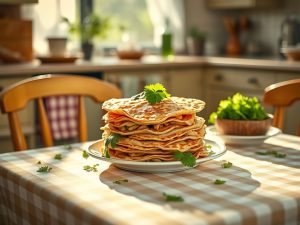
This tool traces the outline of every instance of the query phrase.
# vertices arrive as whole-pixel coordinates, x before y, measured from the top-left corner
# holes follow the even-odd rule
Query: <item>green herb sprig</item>
[[[63,159],[62,158],[62,155],[60,153],[56,153],[58,154],[55,154],[54,159],[59,160]]]
[[[215,186],[216,185],[221,185],[226,183],[226,181],[225,180],[217,179],[214,181]]]
[[[161,102],[163,99],[168,98],[171,96],[166,90],[164,86],[162,84],[158,83],[154,84],[150,84],[144,87],[144,91],[136,95],[131,98],[133,100],[141,99],[145,99],[151,104],[155,104]]]
[[[108,148],[110,145],[110,147],[115,148],[118,142],[123,136],[119,134],[113,133],[105,140],[105,156],[106,158],[110,158],[110,156]]]
[[[182,202],[185,200],[180,196],[167,194],[167,193],[164,192],[162,193],[165,199],[165,201],[170,202]]]
[[[285,155],[287,154],[276,151],[267,151],[261,152],[263,151],[260,151],[256,152],[256,154],[261,155],[269,155],[273,156],[277,158],[284,158],[287,156]]]
[[[182,164],[187,167],[194,167],[196,164],[196,159],[191,152],[181,152],[177,150],[176,150],[174,154],[174,158],[181,161]]]
[[[82,153],[82,157],[86,159],[90,156],[89,155],[85,149]]]
[[[128,179],[119,179],[121,180],[117,180],[113,181],[114,184],[118,184],[121,185],[121,184],[129,182]]]
[[[214,124],[216,119],[220,119],[243,120],[263,120],[268,118],[268,116],[264,109],[256,97],[252,97],[254,98],[244,96],[239,93],[237,93],[231,97],[230,97],[226,100],[224,100],[220,101],[219,105],[216,112],[213,112],[210,116],[208,122]]]
[[[233,164],[232,163],[228,161],[229,162],[225,162],[221,164],[221,167],[224,168],[228,168],[232,167]]]
[[[49,167],[47,164],[46,166],[42,166],[38,168],[37,172],[44,173],[49,173],[52,169],[52,167]]]
[[[98,172],[98,168],[96,168],[100,165],[99,164],[95,164],[91,166],[89,165],[87,165],[83,166],[83,169],[88,172]]]

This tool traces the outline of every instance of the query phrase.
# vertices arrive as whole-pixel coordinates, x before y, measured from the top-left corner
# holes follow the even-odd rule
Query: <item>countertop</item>
[[[294,62],[275,59],[261,59],[218,57],[204,57],[182,56],[176,56],[171,60],[167,60],[157,56],[145,56],[142,60],[138,61],[134,60],[120,60],[114,57],[96,58],[91,61],[78,60],[74,63],[68,63],[42,64],[37,60],[32,61],[31,63],[0,65],[0,76],[23,75],[43,74],[52,73],[64,73],[97,72],[119,72],[134,71],[149,70],[168,69],[192,67],[211,66],[224,67],[257,69],[270,70],[287,71],[300,72],[300,62]]]

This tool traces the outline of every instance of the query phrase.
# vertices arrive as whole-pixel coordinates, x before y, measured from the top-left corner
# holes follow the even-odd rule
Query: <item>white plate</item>
[[[88,153],[93,157],[102,160],[110,162],[117,167],[123,169],[131,171],[152,173],[169,172],[181,171],[183,170],[190,169],[190,167],[186,167],[182,165],[180,161],[164,162],[140,162],[110,158],[103,157],[100,151],[99,152],[100,147],[100,143],[99,141],[89,146]],[[206,144],[213,146],[211,149],[214,153],[207,157],[198,159],[196,161],[196,166],[207,161],[217,158],[223,155],[227,151],[223,143],[219,141],[215,141],[210,139],[205,139]]]
[[[206,128],[207,135],[208,134],[210,134],[215,135],[221,138],[226,144],[239,145],[259,145],[263,144],[265,140],[273,136],[277,135],[281,133],[281,130],[277,128],[274,127],[270,127],[270,128],[266,134],[267,135],[255,136],[248,136],[228,135],[223,135],[219,134],[215,126],[214,125]]]

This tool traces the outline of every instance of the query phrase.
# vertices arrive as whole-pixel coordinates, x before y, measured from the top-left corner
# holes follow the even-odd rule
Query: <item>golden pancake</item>
[[[145,99],[131,100],[130,98],[116,99],[111,99],[104,102],[102,108],[110,112],[122,115],[126,115],[128,117],[146,124],[153,124],[160,123],[170,117],[178,115],[189,114],[193,114],[200,111],[204,108],[205,104],[203,101],[196,99],[176,97],[171,97],[162,100],[161,102],[152,105]]]
[[[141,125],[146,124],[142,121],[137,121],[133,119],[126,116],[109,112],[110,113],[105,114],[104,117],[103,117],[106,123],[112,123],[112,125],[120,127],[123,126],[131,126],[139,124]],[[187,125],[192,125],[194,122],[195,118],[195,114],[186,114],[184,115],[179,115],[167,118],[163,123],[159,123],[157,124],[162,124],[166,123],[171,122],[174,124]]]
[[[164,155],[160,154],[145,154],[133,153],[129,153],[112,150],[110,150],[111,157],[119,159],[124,160],[141,161],[139,162],[148,161],[156,162],[169,161],[177,161],[174,159],[174,155],[172,153],[168,153]],[[200,158],[201,157],[206,157],[208,154],[204,151],[197,151],[192,153],[196,159]]]
[[[145,125],[141,125],[137,127],[136,128],[136,129],[131,131],[125,130],[121,130],[121,129],[117,127],[111,126],[108,124],[101,128],[103,130],[111,131],[108,133],[117,133],[125,136],[129,135],[140,134],[151,134],[156,135],[171,134],[172,132],[184,130],[189,130],[199,128],[201,128],[205,122],[205,120],[204,119],[200,117],[196,117],[195,120],[195,124],[190,126],[175,125],[169,124],[165,127],[161,127],[158,131],[153,128]]]

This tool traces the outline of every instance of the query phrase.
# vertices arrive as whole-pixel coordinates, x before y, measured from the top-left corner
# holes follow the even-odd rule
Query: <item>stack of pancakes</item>
[[[203,138],[205,134],[205,121],[203,118],[196,116],[196,113],[201,111],[205,105],[204,101],[194,99],[175,97],[171,97],[162,100],[161,102],[151,105],[147,100],[143,99],[133,100],[129,98],[117,99],[111,99],[103,103],[103,108],[108,112],[104,117],[106,125],[100,129],[103,130],[101,149],[103,155],[108,151],[110,157],[124,160],[143,161],[175,161],[174,156],[175,151],[186,152],[191,152],[196,159],[200,157],[206,157],[208,153],[205,148],[205,144]],[[113,147],[110,145],[105,146],[106,139],[115,133],[122,136]]]

